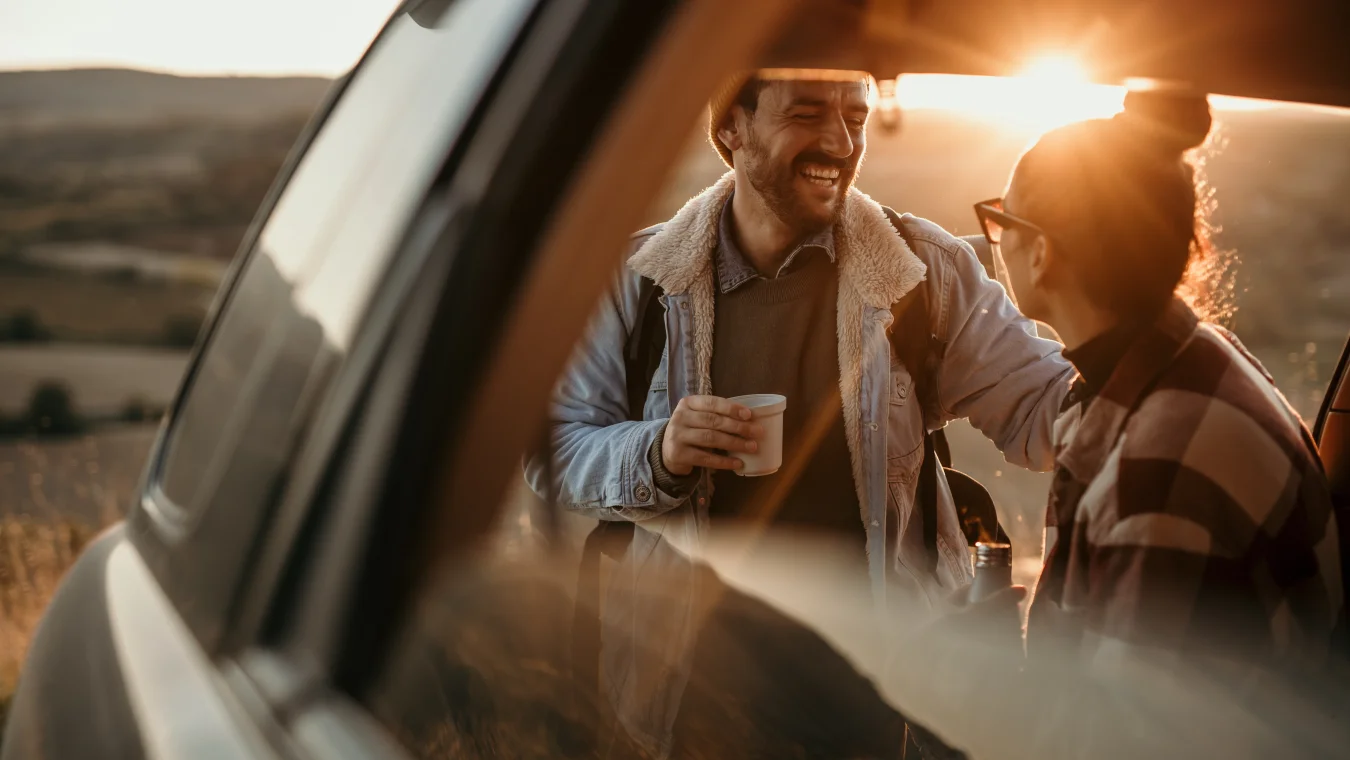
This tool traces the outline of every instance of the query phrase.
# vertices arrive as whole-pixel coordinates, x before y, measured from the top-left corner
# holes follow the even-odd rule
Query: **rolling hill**
[[[332,82],[328,79],[313,77],[264,78],[260,77],[185,77],[144,71],[115,69],[74,69],[42,71],[0,71],[0,127],[51,126],[77,122],[87,126],[93,123],[131,124],[182,119],[220,120],[235,122],[257,122],[314,109]]]

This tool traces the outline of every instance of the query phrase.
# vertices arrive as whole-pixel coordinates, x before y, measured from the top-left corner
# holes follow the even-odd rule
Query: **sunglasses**
[[[1011,228],[1019,228],[1050,239],[1048,233],[1042,228],[1034,223],[1003,211],[1003,198],[997,198],[975,203],[974,209],[983,233],[991,248],[996,253],[1000,251],[1001,238],[1005,230]]]

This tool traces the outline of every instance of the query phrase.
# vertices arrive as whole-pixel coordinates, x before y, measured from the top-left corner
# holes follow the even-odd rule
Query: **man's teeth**
[[[804,178],[813,183],[826,187],[832,186],[839,177],[841,173],[838,168],[815,165],[808,165],[801,168],[800,172]]]

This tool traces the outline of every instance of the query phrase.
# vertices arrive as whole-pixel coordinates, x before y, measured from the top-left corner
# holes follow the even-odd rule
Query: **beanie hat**
[[[732,152],[724,145],[717,134],[723,121],[743,86],[752,77],[752,72],[742,72],[727,78],[714,93],[709,103],[709,111],[708,134],[710,142],[728,167],[734,166]]]

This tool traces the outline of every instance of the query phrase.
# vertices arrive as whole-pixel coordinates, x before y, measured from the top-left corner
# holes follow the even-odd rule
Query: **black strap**
[[[575,704],[582,732],[580,754],[589,756],[598,745],[600,727],[609,723],[600,685],[601,619],[600,559],[602,555],[620,560],[628,550],[634,534],[633,523],[625,521],[602,521],[586,536],[580,560],[572,630],[572,676],[576,697]]]
[[[937,545],[938,502],[937,468],[951,466],[950,449],[943,429],[929,432],[927,424],[940,416],[937,386],[937,374],[945,346],[933,331],[930,304],[931,278],[927,278],[892,307],[893,318],[890,339],[893,355],[910,371],[914,384],[914,398],[921,406],[925,423],[924,458],[920,468],[915,498],[920,510],[923,540],[927,557],[926,570],[936,572],[938,558]],[[889,219],[908,247],[914,251],[915,245],[898,214],[888,207],[883,207]]]
[[[627,552],[635,532],[635,524],[628,521],[602,521],[593,528],[584,541],[579,565],[572,633],[572,677],[583,730],[581,755],[590,754],[598,746],[600,728],[610,725],[600,686],[602,597],[600,585],[600,563],[602,554],[618,561]],[[635,321],[624,347],[624,358],[628,419],[642,421],[652,379],[659,365],[666,341],[662,289],[652,280],[643,276],[640,281]]]
[[[635,322],[626,342],[624,352],[625,375],[628,406],[628,419],[641,422],[652,379],[659,365],[666,341],[666,333],[664,319],[664,307],[661,302],[662,289],[651,279],[642,276],[640,281]]]
[[[932,280],[927,278],[892,306],[893,319],[890,340],[893,353],[910,372],[914,382],[914,392],[923,409],[925,420],[936,419],[939,414],[936,376],[945,346],[932,329],[930,289]],[[915,250],[915,244],[897,213],[888,207],[883,207],[891,223],[911,250]],[[941,441],[934,441],[934,448],[941,457],[944,464],[950,466],[950,452],[942,430],[931,433]]]

